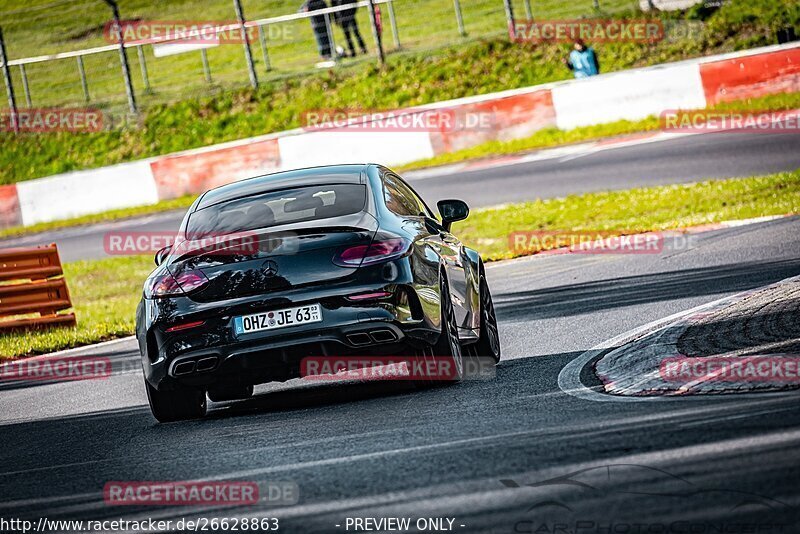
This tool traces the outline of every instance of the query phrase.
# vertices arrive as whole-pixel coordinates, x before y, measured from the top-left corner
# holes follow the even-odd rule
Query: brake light
[[[185,271],[176,276],[168,275],[156,277],[151,281],[146,289],[146,296],[153,298],[169,296],[179,296],[196,290],[204,286],[210,280],[200,271]]]
[[[350,301],[359,301],[380,299],[386,297],[391,296],[391,293],[386,291],[380,291],[376,292],[364,293],[355,295],[347,296],[346,299]]]
[[[204,321],[196,321],[192,322],[176,325],[165,330],[168,333],[170,333],[189,329],[201,326],[204,324]]]
[[[400,238],[393,238],[374,242],[369,245],[360,245],[347,248],[334,257],[333,263],[343,267],[355,267],[373,264],[396,258],[402,256],[409,250],[411,243],[407,240]]]

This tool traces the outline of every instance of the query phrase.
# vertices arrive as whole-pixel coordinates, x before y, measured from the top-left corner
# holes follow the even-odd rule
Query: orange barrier
[[[40,329],[55,326],[75,326],[76,318],[74,313],[65,314],[60,312],[72,307],[56,244],[26,248],[0,249],[0,332],[27,329]]]
[[[23,224],[16,183],[9,185],[0,185],[0,227],[5,228],[16,226],[20,226]]]
[[[199,150],[165,156],[150,163],[151,170],[158,192],[159,199],[178,198],[185,195],[197,195],[209,189],[239,180],[280,170],[280,158],[278,140],[273,138],[209,150]]]
[[[718,61],[711,61],[700,64],[700,73],[708,106],[729,101],[760,97],[773,94],[800,91],[800,47],[781,50]]]
[[[431,132],[431,141],[435,155],[461,150],[483,143],[496,140],[503,141],[525,138],[544,128],[556,127],[556,115],[551,90],[547,89],[476,102],[459,104],[444,109],[454,112],[455,123],[465,126],[454,131]]]

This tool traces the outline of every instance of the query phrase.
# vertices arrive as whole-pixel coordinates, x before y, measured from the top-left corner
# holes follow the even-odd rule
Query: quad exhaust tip
[[[385,343],[397,340],[397,335],[392,330],[386,329],[383,329],[370,332],[359,332],[345,335],[347,339],[353,346],[363,346],[375,343]]]
[[[387,329],[385,330],[377,330],[370,333],[370,337],[377,343],[382,343],[387,342],[394,341],[398,338],[393,331]]]
[[[172,375],[176,377],[209,371],[213,370],[217,365],[219,358],[216,356],[205,357],[205,358],[186,360],[175,364],[172,371]]]
[[[372,340],[368,334],[364,332],[349,334],[346,336],[349,342],[353,345],[358,346],[362,346],[371,344]]]

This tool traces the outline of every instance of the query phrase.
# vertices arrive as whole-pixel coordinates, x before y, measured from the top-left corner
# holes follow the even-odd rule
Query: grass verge
[[[587,230],[621,234],[671,229],[735,219],[800,213],[800,169],[796,171],[760,177],[707,181],[698,183],[597,193],[475,210],[468,220],[456,225],[454,231],[467,245],[479,250],[488,262],[523,255],[510,249],[507,235],[513,232],[542,230],[573,231]],[[0,359],[44,353],[133,334],[135,307],[140,297],[143,280],[152,269],[152,259],[149,255],[67,263],[64,267],[78,319],[78,326],[42,332],[19,333],[0,336]]]

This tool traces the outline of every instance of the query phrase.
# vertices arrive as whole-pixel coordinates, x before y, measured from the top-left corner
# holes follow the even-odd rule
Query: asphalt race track
[[[55,384],[0,384],[0,421],[5,461],[0,470],[0,517],[95,518],[280,517],[282,532],[346,532],[347,518],[383,517],[450,518],[454,532],[727,532],[800,532],[800,416],[797,392],[668,399],[661,402],[596,402],[559,388],[558,375],[567,364],[597,344],[649,322],[745,290],[800,274],[800,217],[699,234],[691,248],[652,255],[545,256],[491,265],[487,273],[495,295],[505,356],[494,379],[420,391],[400,382],[344,385],[290,384],[258,388],[256,397],[244,402],[212,404],[209,416],[201,421],[158,426],[148,411],[134,342],[128,340],[75,353],[112,357],[116,370],[109,379]],[[108,507],[103,502],[103,487],[107,481],[155,481],[199,479],[288,482],[299,487],[299,503],[284,507],[254,506],[220,509]],[[592,386],[591,372],[580,373],[587,388]]]
[[[410,179],[413,185],[431,205],[444,198],[458,197],[477,207],[596,191],[689,182],[709,178],[739,177],[800,169],[800,136],[783,133],[722,133],[692,136],[606,150],[601,152],[509,165],[498,166],[432,178]],[[183,215],[182,211],[154,215],[115,223],[53,231],[0,242],[3,247],[24,246],[57,242],[63,262],[104,257],[103,236],[108,232],[172,232],[176,230]]]

